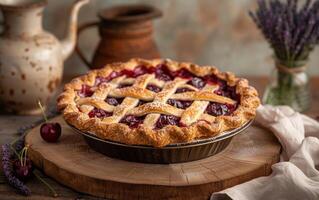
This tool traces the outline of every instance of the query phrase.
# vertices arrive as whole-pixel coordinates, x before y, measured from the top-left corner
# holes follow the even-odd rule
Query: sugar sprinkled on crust
[[[225,131],[239,127],[248,121],[254,118],[256,110],[260,103],[257,92],[254,88],[249,85],[247,80],[238,78],[233,74],[229,72],[220,72],[217,68],[210,66],[200,66],[190,63],[180,63],[167,59],[163,60],[159,59],[150,60],[138,59],[132,59],[125,63],[117,63],[106,65],[103,69],[91,71],[86,75],[76,78],[66,85],[63,92],[58,99],[58,109],[62,111],[65,120],[70,124],[83,131],[89,131],[101,138],[128,144],[145,145],[157,146],[158,147],[173,143],[188,142],[198,138],[211,137],[221,133]],[[157,86],[167,87],[167,91],[163,91],[158,93],[148,92],[147,100],[151,101],[136,108],[139,99],[143,99],[145,94],[136,89],[126,92],[133,97],[126,97],[125,101],[128,107],[106,107],[111,111],[114,109],[113,113],[119,113],[119,116],[112,116],[104,119],[88,117],[88,111],[94,107],[86,107],[86,112],[81,112],[75,100],[78,99],[77,91],[81,89],[82,84],[93,86],[97,76],[107,77],[113,71],[120,71],[126,69],[132,70],[136,66],[141,64],[147,67],[155,66],[164,62],[172,72],[184,68],[198,76],[203,76],[213,74],[220,79],[225,80],[229,86],[236,86],[236,92],[240,97],[240,102],[237,108],[231,115],[215,117],[205,113],[198,114],[193,110],[189,110],[190,115],[182,115],[186,111],[164,103],[175,91],[177,86],[173,84],[179,84],[182,88],[186,81],[178,77],[173,81],[178,83],[166,83],[159,80]],[[188,126],[182,127],[169,125],[159,129],[153,129],[154,125],[160,114],[169,114],[184,118],[181,121],[189,122]],[[133,129],[122,123],[116,123],[126,114],[145,114],[150,116],[146,121],[153,124],[146,126],[143,125]],[[122,95],[121,89],[115,89],[124,78],[117,78],[109,84],[118,92],[114,95]],[[92,97],[101,102],[106,98],[109,92],[94,93]],[[148,83],[156,83],[157,79],[152,75],[143,75],[143,80],[139,77],[140,81],[148,81]],[[198,115],[198,120],[193,123],[192,115]],[[108,106],[102,103],[98,103],[94,106]],[[131,77],[127,82],[134,83]],[[147,84],[141,84],[146,87]],[[154,113],[148,113],[154,110]],[[210,97],[215,95],[208,95]]]

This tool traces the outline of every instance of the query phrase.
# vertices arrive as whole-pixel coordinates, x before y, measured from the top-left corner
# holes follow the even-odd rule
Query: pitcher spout
[[[90,2],[90,0],[77,0],[73,5],[71,11],[70,17],[69,19],[69,23],[65,38],[61,41],[62,51],[63,60],[64,60],[70,56],[73,51],[75,47],[76,40],[77,34],[77,28],[78,14],[81,7],[86,4]]]

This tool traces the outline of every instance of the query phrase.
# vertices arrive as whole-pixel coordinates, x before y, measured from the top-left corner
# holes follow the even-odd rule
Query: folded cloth
[[[261,106],[257,109],[256,122],[262,126],[272,131],[282,145],[283,149],[281,156],[281,162],[277,163],[272,166],[272,173],[270,176],[257,178],[250,181],[227,189],[211,195],[211,200],[231,199],[236,200],[319,200],[319,123],[311,118],[296,112],[289,107],[285,106],[279,106],[275,107],[269,105]]]

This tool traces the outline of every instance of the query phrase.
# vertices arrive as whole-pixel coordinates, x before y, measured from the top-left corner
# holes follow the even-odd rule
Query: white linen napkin
[[[262,126],[271,130],[281,144],[283,148],[281,156],[281,161],[272,166],[272,174],[266,177],[261,177],[216,193],[212,193],[211,200],[220,200],[224,199],[241,200],[319,200],[319,123],[311,118],[294,111],[290,107],[284,106],[279,106],[275,107],[269,105],[261,106],[257,109],[256,122]]]

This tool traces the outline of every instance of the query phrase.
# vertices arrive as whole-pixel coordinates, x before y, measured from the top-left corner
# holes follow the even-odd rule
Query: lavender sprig
[[[275,57],[289,67],[295,67],[296,62],[308,59],[310,53],[313,49],[315,45],[319,43],[319,0],[308,0],[302,5],[298,6],[297,0],[258,0],[258,9],[254,12],[250,11],[249,14],[266,39],[270,44],[274,51]]]
[[[26,195],[26,196],[31,194],[31,190],[21,181],[15,176],[13,168],[13,161],[14,157],[17,157],[21,154],[17,153],[20,152],[24,147],[24,143],[25,135],[27,131],[28,130],[45,121],[43,120],[45,119],[41,119],[29,125],[24,126],[18,129],[17,133],[18,133],[19,137],[15,140],[9,144],[6,144],[2,145],[2,166],[4,174],[9,184],[18,190],[21,194]],[[47,186],[52,193],[54,197],[58,196],[54,189],[40,177],[34,172],[32,173],[43,183]],[[51,110],[47,116],[49,117],[47,118],[52,118],[58,114],[55,110]]]
[[[30,195],[31,193],[30,189],[21,181],[17,178],[15,176],[13,170],[13,166],[11,158],[13,156],[11,152],[10,145],[11,144],[5,144],[3,145],[2,146],[2,150],[3,154],[2,161],[3,170],[4,174],[8,181],[8,183],[18,190],[21,194],[26,195]]]

